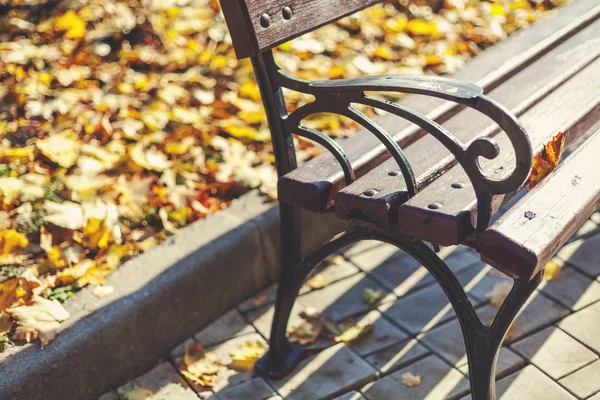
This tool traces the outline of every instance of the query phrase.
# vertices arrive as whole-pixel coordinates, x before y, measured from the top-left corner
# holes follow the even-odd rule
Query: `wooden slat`
[[[328,23],[332,22],[382,1],[384,0],[221,0],[222,7],[233,42],[237,57],[241,59],[256,55]],[[284,7],[289,7],[292,13],[285,15]]]
[[[516,73],[533,62],[588,25],[600,15],[600,4],[595,0],[578,0],[572,4],[562,7],[560,11],[535,25],[488,49],[468,63],[464,69],[453,75],[454,79],[475,83],[489,91],[496,87]],[[304,208],[313,212],[324,212],[332,205],[335,193],[345,186],[343,172],[334,157],[327,153],[308,162],[280,179],[279,200]],[[390,157],[382,144],[370,133],[364,130],[342,142],[358,178],[374,167]],[[452,103],[421,96],[407,96],[401,104],[439,122],[445,121],[460,111],[460,107]],[[419,138],[423,134],[409,123],[392,116],[386,116],[377,121],[404,148]]]
[[[595,210],[600,204],[600,171],[598,159],[600,152],[600,130],[582,144],[554,173],[547,177],[535,188],[524,197],[484,233],[478,250],[483,260],[510,275],[529,279],[534,276]]]
[[[398,208],[398,230],[440,244],[446,245],[462,243],[473,233],[473,227],[476,216],[476,203],[472,189],[469,185],[462,189],[455,189],[450,186],[457,182],[468,182],[466,175],[460,166],[456,166]],[[600,81],[597,76],[600,69],[600,60],[596,60],[539,103],[524,115],[521,120],[529,135],[534,151],[539,152],[558,130],[566,133],[566,147],[572,144],[600,119]],[[510,151],[501,152],[497,159],[484,164],[484,169],[491,179],[498,179],[515,165],[514,153]],[[501,204],[514,194],[494,196],[493,211],[497,211]],[[497,142],[501,149],[511,149],[506,135],[499,135]],[[443,205],[440,209],[430,210],[427,205],[438,202]]]
[[[490,97],[511,110],[515,115],[520,115],[595,59],[600,56],[600,19],[517,74],[490,93]],[[394,160],[388,160],[339,192],[335,197],[336,213],[340,218],[358,220],[371,223],[381,228],[387,228],[396,224],[398,207],[407,200],[406,186],[402,176],[390,176],[390,172],[397,171],[398,167]],[[434,137],[427,135],[417,141],[406,149],[406,154],[417,177],[417,182],[420,190],[455,164],[455,159]],[[467,143],[481,135],[492,136],[498,132],[496,125],[486,117],[474,110],[468,109],[461,112],[442,125],[462,142]],[[375,190],[377,194],[369,197],[362,195],[369,190]]]

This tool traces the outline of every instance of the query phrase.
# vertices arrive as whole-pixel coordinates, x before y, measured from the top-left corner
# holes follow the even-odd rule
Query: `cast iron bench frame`
[[[531,170],[533,150],[525,130],[513,114],[485,95],[480,87],[444,78],[424,76],[379,76],[329,81],[305,81],[290,76],[276,64],[271,49],[279,44],[376,3],[381,0],[264,0],[222,0],[222,7],[231,33],[238,58],[251,57],[270,127],[281,191],[287,175],[298,168],[292,134],[315,141],[327,149],[339,163],[347,187],[356,181],[355,170],[344,149],[336,142],[320,132],[302,125],[302,121],[309,115],[326,112],[348,117],[364,127],[383,144],[399,169],[408,200],[418,194],[421,188],[404,151],[387,131],[351,105],[360,104],[375,107],[413,123],[440,142],[452,155],[469,179],[477,199],[474,233],[464,244],[477,248],[490,242],[496,251],[500,241],[489,228],[491,218],[498,208],[493,202],[498,196],[509,198],[521,189]],[[304,258],[301,252],[300,210],[298,206],[280,198],[281,272],[270,339],[270,349],[255,367],[258,373],[276,379],[282,377],[308,354],[303,347],[290,344],[286,337],[287,324],[294,302],[305,279],[326,256],[358,241],[372,239],[393,244],[423,264],[442,287],[455,311],[463,333],[468,357],[471,392],[474,399],[495,399],[495,366],[503,340],[515,317],[542,280],[544,269],[541,261],[521,276],[502,260],[491,263],[514,278],[514,286],[490,326],[483,324],[454,273],[423,239],[397,229],[390,229],[359,222]],[[498,157],[500,149],[495,140],[484,136],[475,138],[465,145],[436,121],[406,107],[365,94],[364,91],[412,93],[441,99],[478,111],[491,119],[506,133],[514,153],[514,170],[500,180],[492,180],[480,169],[478,160],[482,157],[492,160]],[[282,88],[313,95],[313,101],[289,113]],[[598,193],[592,193],[588,208],[598,204]],[[479,251],[487,259],[493,258],[495,254]],[[339,216],[344,219],[355,219],[350,216]],[[494,225],[496,234],[502,230]]]

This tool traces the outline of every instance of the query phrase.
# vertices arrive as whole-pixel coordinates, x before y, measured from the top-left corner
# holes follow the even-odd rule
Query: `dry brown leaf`
[[[200,386],[211,387],[215,385],[218,378],[217,374],[225,367],[220,362],[219,357],[214,353],[209,352],[207,353],[199,342],[195,342],[194,345],[186,347],[184,356],[183,356],[180,367],[181,372],[189,379]]]
[[[305,320],[292,327],[288,330],[288,340],[292,343],[298,343],[303,346],[306,345],[315,343],[315,342],[319,336],[322,329],[322,325],[320,322],[313,320]]]
[[[563,132],[559,132],[551,141],[547,143],[541,153],[538,154],[534,157],[533,162],[532,170],[529,177],[528,188],[531,189],[534,187],[558,166],[564,147],[566,137]]]
[[[490,301],[491,304],[499,308],[504,302],[504,301],[512,289],[512,285],[509,281],[504,281],[495,284],[490,292],[485,293],[485,298]]]
[[[28,342],[38,338],[40,339],[42,348],[55,338],[59,327],[59,323],[69,318],[69,314],[59,302],[55,300],[50,300],[37,296],[33,296],[33,305],[27,306],[20,306],[7,309],[6,312],[16,321],[17,326],[12,338],[16,340],[24,340]]]
[[[402,375],[402,382],[405,386],[410,387],[417,387],[421,385],[422,381],[421,376],[419,375],[415,375],[410,372],[407,372]]]
[[[241,371],[252,371],[257,361],[264,355],[267,350],[266,346],[262,342],[257,340],[258,341],[246,341],[237,349],[233,350],[230,354],[231,358],[230,368]]]

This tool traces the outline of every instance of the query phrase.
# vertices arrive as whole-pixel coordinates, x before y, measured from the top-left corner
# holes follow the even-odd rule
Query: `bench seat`
[[[576,34],[598,18],[600,14],[600,6],[596,0],[580,0],[563,8],[561,12],[535,25],[492,47],[474,59],[462,70],[451,77],[455,79],[473,82],[488,92],[493,90]],[[302,165],[279,179],[279,198],[282,202],[294,205],[312,212],[321,213],[331,210],[336,193],[345,187],[344,176],[339,164],[331,154],[326,153]],[[364,130],[341,143],[352,165],[357,178],[361,177],[390,157],[385,148],[371,133]],[[447,121],[460,112],[461,108],[456,104],[426,97],[410,95],[406,97],[401,104],[440,123]],[[392,116],[385,116],[378,121],[381,127],[390,133],[401,147],[407,149],[426,133],[407,122]],[[400,190],[396,187],[390,187],[390,199],[395,198]],[[438,176],[441,171],[437,170],[425,183]],[[555,62],[549,62],[547,66],[551,67]],[[517,95],[519,91],[513,91],[513,95]],[[563,59],[562,64],[569,60]],[[387,205],[385,198],[383,205]]]
[[[600,204],[600,168],[598,168],[598,152],[600,148],[600,129],[588,139],[552,173],[508,210],[503,216],[485,231],[477,249],[484,261],[514,277],[530,279],[537,273],[565,242],[569,239]]]

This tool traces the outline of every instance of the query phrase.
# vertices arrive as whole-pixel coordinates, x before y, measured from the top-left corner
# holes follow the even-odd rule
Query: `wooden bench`
[[[422,263],[441,285],[455,310],[462,329],[468,355],[472,397],[477,400],[495,399],[495,364],[503,339],[518,312],[541,281],[545,264],[600,204],[600,169],[595,158],[600,149],[600,29],[600,6],[596,0],[579,0],[560,9],[553,16],[485,51],[450,80],[436,77],[389,76],[330,81],[303,81],[290,76],[276,65],[271,51],[273,47],[380,1],[376,0],[221,0],[238,58],[251,57],[268,117],[277,166],[281,225],[281,270],[269,351],[257,365],[257,372],[275,378],[283,376],[308,353],[301,347],[287,343],[286,327],[294,301],[305,278],[323,258],[349,244],[369,238],[392,243]],[[476,249],[484,260],[515,279],[513,287],[490,327],[481,322],[454,274],[432,249],[438,245],[466,245]],[[521,191],[532,167],[532,159],[558,130],[565,132],[567,149],[580,142],[577,151],[491,225],[492,216],[511,198]],[[299,209],[323,214],[333,212],[340,219],[352,221],[352,228],[333,238],[312,254],[302,256],[300,249]],[[319,132],[301,125],[304,118],[320,111],[347,116],[365,128],[340,144]],[[297,167],[292,133],[323,145],[329,152]],[[315,100],[289,114],[282,88],[314,95]],[[351,106],[357,102],[389,112],[384,118],[374,122]],[[363,92],[395,91],[412,94],[395,105]]]

